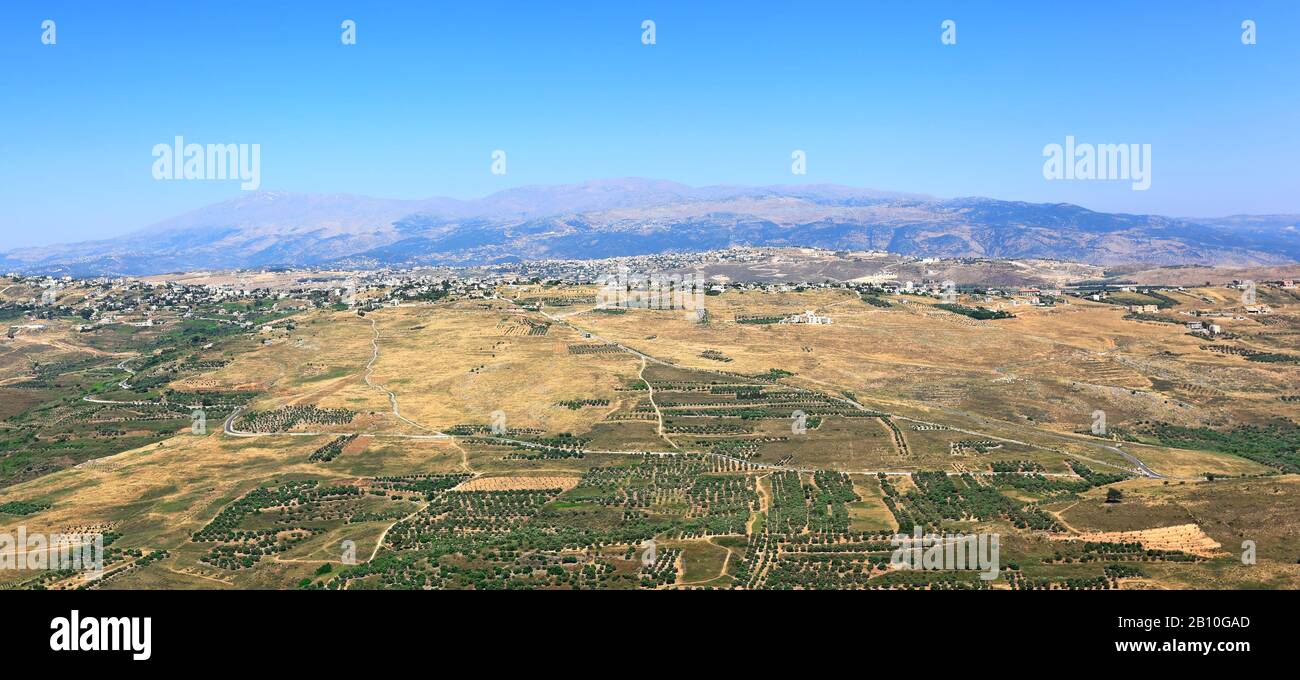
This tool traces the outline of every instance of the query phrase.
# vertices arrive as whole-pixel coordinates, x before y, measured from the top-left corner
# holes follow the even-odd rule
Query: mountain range
[[[1095,212],[1073,204],[1041,204],[983,198],[946,199],[833,185],[729,186],[692,187],[668,181],[627,178],[552,186],[528,186],[505,190],[480,199],[393,200],[341,194],[253,193],[190,212],[117,238],[53,246],[15,249],[0,254],[0,270],[71,275],[143,275],[179,271],[287,266],[361,267],[435,265],[476,265],[537,259],[579,259],[718,249],[734,246],[805,246],[841,250],[879,250],[924,257],[1046,258],[1104,265],[1124,264],[1254,266],[1300,261],[1300,215],[1247,215],[1205,219]]]

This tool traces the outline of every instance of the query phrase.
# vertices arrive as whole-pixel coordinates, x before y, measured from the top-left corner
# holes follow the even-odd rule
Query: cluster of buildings
[[[812,310],[808,310],[802,313],[789,316],[778,323],[787,324],[796,324],[827,325],[834,322],[829,316],[819,316]]]
[[[40,291],[40,296],[13,305],[29,319],[47,319],[70,316],[79,317],[84,321],[76,329],[81,332],[90,332],[108,325],[143,327],[161,326],[179,319],[204,319],[249,327],[256,325],[248,319],[274,311],[281,312],[307,309],[309,304],[288,302],[294,296],[289,292],[275,292],[265,289],[243,289],[226,285],[195,285],[172,282],[152,282],[104,277],[75,281],[69,278],[11,276],[13,284]]]
[[[1221,325],[1199,321],[1190,321],[1185,323],[1187,329],[1190,333],[1207,337],[1213,337],[1221,335],[1223,331]]]
[[[277,271],[280,279],[264,286],[252,285],[254,277],[265,283],[267,276],[253,277],[243,270],[223,279],[234,283],[152,282],[109,277],[75,280],[70,277],[8,275],[17,284],[36,292],[38,297],[12,306],[21,308],[28,322],[78,314],[85,322],[80,328],[87,332],[108,324],[159,325],[177,319],[205,319],[249,328],[259,325],[266,315],[332,306],[361,310],[454,298],[456,299],[494,299],[501,285],[593,285],[609,279],[611,272],[696,272],[720,265],[736,265],[713,270],[731,273],[733,270],[767,269],[765,266],[801,256],[786,249],[739,247],[720,251],[665,253],[602,260],[542,260],[479,267],[426,266],[346,272],[336,270]],[[959,289],[953,282],[926,278],[919,282],[901,281],[888,268],[850,281],[802,282],[763,280],[736,281],[721,273],[692,281],[701,282],[704,294],[717,295],[729,290],[786,293],[818,289],[847,289],[868,296],[904,294],[955,300]],[[1110,301],[1113,292],[1143,292],[1138,285],[1096,290],[1094,285],[1060,289],[1034,286],[964,287],[959,291],[968,298],[1004,310],[1008,306],[1050,307],[1070,303],[1067,295],[1100,302]],[[1243,305],[1232,312],[1186,311],[1180,313],[1199,318],[1205,316],[1246,317],[1273,313],[1269,305],[1254,302],[1254,281],[1236,280],[1229,286],[1247,291],[1243,293]],[[806,248],[805,253],[857,260],[900,257],[882,251],[821,251]],[[811,310],[784,318],[779,323],[823,325],[833,322]],[[1213,336],[1223,332],[1218,325],[1197,320],[1187,322],[1188,331]],[[1123,304],[1125,310],[1134,314],[1158,314],[1159,304]],[[1263,281],[1260,285],[1295,290],[1295,280]],[[938,263],[939,259],[902,257],[900,262]],[[979,258],[959,258],[960,262],[980,262]],[[1159,297],[1151,286],[1144,292]],[[699,294],[698,282],[691,289]]]
[[[1134,304],[1125,306],[1126,311],[1136,314],[1156,314],[1159,310],[1159,306],[1155,304]]]

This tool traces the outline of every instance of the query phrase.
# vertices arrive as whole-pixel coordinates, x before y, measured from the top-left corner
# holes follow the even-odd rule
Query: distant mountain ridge
[[[517,187],[477,199],[392,200],[342,194],[256,193],[196,210],[117,238],[37,248],[23,248],[0,253],[0,270],[77,275],[145,275],[172,271],[277,266],[373,267],[444,264],[471,265],[545,258],[582,259],[747,246],[806,246],[842,250],[876,249],[917,256],[954,257],[1046,258],[1097,264],[1198,264],[1252,266],[1300,261],[1300,215],[1233,216],[1207,219],[1101,213],[1070,204],[1038,204],[973,197],[949,199],[832,185],[732,186],[693,187],[669,181],[626,178],[567,185]]]

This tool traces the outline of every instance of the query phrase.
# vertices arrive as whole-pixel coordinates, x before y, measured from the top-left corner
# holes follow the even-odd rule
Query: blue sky
[[[662,178],[693,184],[837,183],[938,195],[1071,202],[1101,210],[1189,215],[1300,211],[1300,3],[1199,1],[1126,3],[962,2],[480,2],[466,3],[189,1],[113,3],[10,1],[0,15],[0,159],[0,248],[115,236],[191,209],[242,194],[236,181],[155,181],[151,148],[182,134],[188,142],[261,144],[261,190],[355,193],[393,198],[475,197],[513,186],[627,176]],[[1044,181],[1042,148],[1069,135],[1086,142],[1152,144],[1152,188],[1133,192],[1127,182]],[[797,148],[807,152],[808,174],[792,176],[789,155]],[[1257,21],[1258,45],[1241,45],[1241,20]],[[342,46],[340,22],[357,21],[357,46]],[[489,172],[494,149],[508,152],[508,175]],[[957,45],[940,44],[942,20],[957,21]],[[657,45],[641,45],[642,20],[656,21]],[[57,45],[41,44],[41,21],[56,21]]]

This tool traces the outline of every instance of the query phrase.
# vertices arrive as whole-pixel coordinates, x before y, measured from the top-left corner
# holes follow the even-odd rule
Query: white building
[[[825,316],[817,316],[813,310],[808,310],[803,313],[794,315],[783,319],[780,323],[802,324],[827,325],[833,323],[832,318]]]

